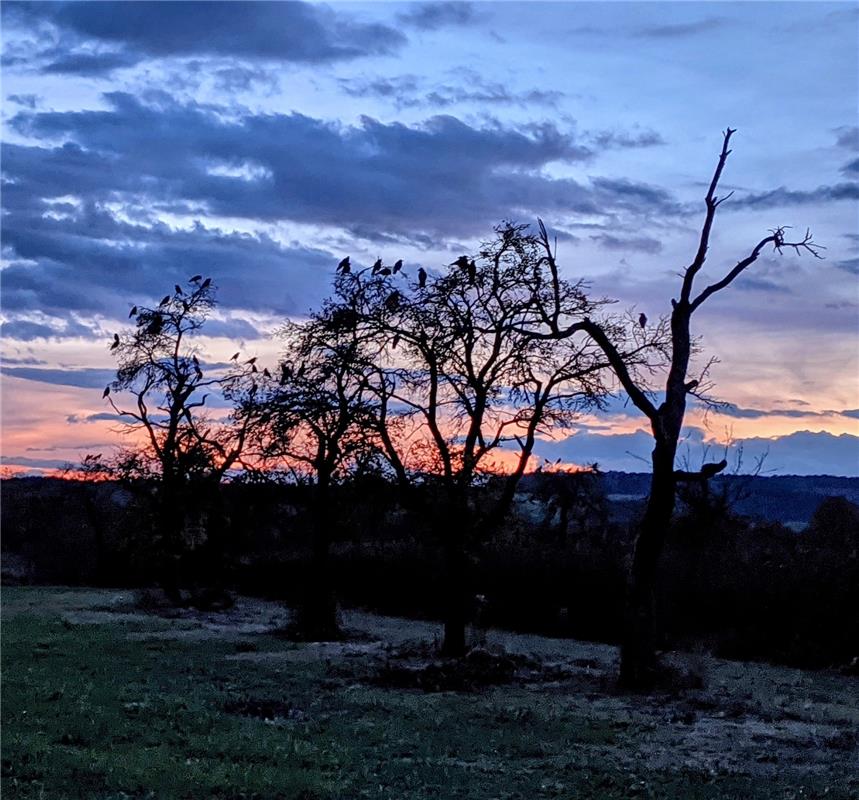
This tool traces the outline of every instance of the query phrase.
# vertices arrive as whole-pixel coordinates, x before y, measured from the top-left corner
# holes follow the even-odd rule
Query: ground
[[[349,611],[342,621],[353,634],[347,642],[318,645],[298,644],[278,634],[290,617],[279,605],[242,597],[229,613],[184,612],[168,617],[138,611],[129,591],[23,588],[3,589],[2,784],[4,798],[66,798],[297,798],[317,800],[459,798],[683,798],[859,798],[859,714],[856,678],[686,655],[671,655],[677,670],[702,677],[705,685],[647,697],[618,693],[612,686],[618,653],[610,646],[489,631],[475,663],[503,684],[480,685],[479,674],[435,660],[432,647],[440,626]],[[459,680],[466,691],[444,691]]]

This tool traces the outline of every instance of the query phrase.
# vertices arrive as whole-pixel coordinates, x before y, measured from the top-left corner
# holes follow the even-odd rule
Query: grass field
[[[368,642],[351,646],[298,645],[246,622],[253,617],[276,628],[277,607],[248,600],[243,621],[229,615],[167,618],[133,612],[118,592],[14,587],[2,594],[2,789],[4,798],[397,798],[773,798],[858,797],[855,689],[849,678],[722,662],[708,666],[711,688],[655,698],[625,697],[612,691],[606,676],[613,656],[612,648],[582,645],[588,659],[571,644],[507,637],[508,647],[542,647],[541,659],[568,665],[545,680],[523,681],[473,692],[429,692],[380,686],[373,680],[392,658],[408,659],[405,654],[369,640],[388,631],[425,640],[432,628],[355,614]]]

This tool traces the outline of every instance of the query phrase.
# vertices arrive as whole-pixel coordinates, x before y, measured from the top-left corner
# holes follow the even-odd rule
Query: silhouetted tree
[[[374,341],[378,349],[373,387],[378,397],[376,425],[377,439],[402,487],[423,486],[427,515],[443,547],[446,568],[443,652],[454,657],[463,654],[471,594],[469,566],[471,548],[502,522],[529,461],[538,435],[569,425],[580,411],[600,404],[607,393],[602,378],[607,362],[601,350],[587,337],[553,337],[554,328],[569,326],[601,310],[607,301],[589,299],[584,284],[567,282],[551,271],[538,239],[523,226],[508,223],[496,228],[497,236],[472,256],[461,256],[434,280],[419,274],[417,285],[409,285],[400,277],[354,271],[337,277],[338,314],[366,341]],[[622,352],[631,369],[646,366],[658,333],[639,331]],[[603,323],[619,341],[628,326],[608,320]]]
[[[259,424],[254,436],[263,462],[288,465],[294,477],[310,486],[312,533],[310,567],[307,574],[297,621],[297,633],[304,639],[312,641],[330,640],[339,637],[335,597],[329,568],[329,549],[338,516],[335,512],[334,487],[348,476],[366,449],[371,407],[375,398],[362,371],[366,366],[366,354],[353,326],[345,323],[341,310],[328,304],[304,323],[287,322],[280,334],[286,345],[276,374],[266,381],[254,402],[248,402],[246,412],[257,417]]]
[[[217,519],[217,487],[229,470],[239,462],[250,422],[249,417],[235,423],[213,418],[206,411],[207,397],[240,392],[240,387],[251,379],[251,366],[236,366],[225,374],[205,376],[193,339],[215,307],[213,284],[196,276],[184,290],[178,286],[155,307],[135,306],[129,316],[135,318],[135,329],[115,335],[110,347],[118,361],[117,379],[104,390],[105,399],[126,424],[125,433],[143,438],[111,461],[112,473],[129,479],[154,480],[156,488],[157,546],[164,560],[162,582],[173,599],[179,600],[180,561],[189,548],[203,543],[185,541],[194,518],[209,516],[208,534],[211,538]],[[130,398],[130,405],[121,398]]]
[[[637,533],[629,581],[625,630],[622,646],[621,681],[629,687],[646,688],[652,685],[656,672],[654,617],[654,588],[657,565],[675,506],[678,481],[704,482],[728,466],[726,461],[706,463],[697,472],[675,471],[675,461],[688,395],[701,396],[703,375],[690,381],[688,375],[694,342],[691,333],[692,314],[709,298],[726,288],[752,264],[768,246],[780,253],[785,248],[808,252],[819,258],[819,249],[809,233],[795,241],[787,241],[785,228],[775,228],[718,280],[699,290],[695,289],[695,281],[707,258],[710,236],[717,209],[731,194],[717,198],[716,191],[728,156],[730,139],[735,131],[729,128],[724,132],[722,149],[705,198],[706,211],[695,256],[683,274],[679,298],[671,300],[670,331],[671,340],[669,368],[664,386],[664,400],[657,404],[646,382],[638,381],[610,331],[597,321],[587,319],[567,327],[553,323],[555,335],[562,337],[585,331],[602,349],[620,383],[632,402],[649,420],[654,442],[652,454],[652,478],[648,502]],[[549,250],[549,241],[543,241],[544,249]]]

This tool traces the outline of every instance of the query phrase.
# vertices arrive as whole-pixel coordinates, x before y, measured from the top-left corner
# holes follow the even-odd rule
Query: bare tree
[[[537,437],[569,425],[580,411],[600,404],[607,393],[602,378],[608,363],[601,349],[587,336],[555,338],[552,327],[571,326],[600,311],[607,301],[589,299],[584,283],[569,283],[551,271],[538,239],[523,226],[507,223],[496,229],[497,236],[472,256],[462,255],[438,277],[429,281],[422,269],[416,285],[381,270],[340,274],[336,285],[341,317],[379,348],[373,386],[378,396],[376,430],[379,443],[402,487],[422,485],[431,499],[425,510],[442,545],[446,569],[444,654],[463,655],[471,592],[469,568],[471,548],[502,522],[530,460]],[[655,344],[643,335],[620,350],[632,370],[646,365]],[[620,341],[624,326],[607,320],[604,325]]]
[[[118,361],[117,379],[103,390],[105,400],[127,424],[123,431],[137,437],[142,433],[142,445],[134,445],[115,460],[114,468],[127,476],[154,480],[157,490],[157,536],[165,563],[162,571],[165,590],[178,600],[180,562],[188,547],[185,536],[193,517],[214,516],[217,487],[228,472],[239,463],[251,421],[247,418],[241,421],[218,419],[206,412],[207,397],[235,393],[251,378],[252,364],[237,365],[225,374],[206,376],[193,340],[215,307],[214,290],[211,280],[195,276],[184,289],[178,285],[154,307],[135,306],[128,317],[136,319],[135,330],[115,335],[110,348]]]
[[[338,520],[334,488],[349,475],[368,448],[367,432],[375,398],[363,373],[367,363],[365,349],[353,326],[343,324],[342,311],[327,304],[304,323],[288,322],[279,334],[285,344],[277,374],[267,380],[256,398],[248,398],[246,413],[258,419],[254,437],[262,463],[288,466],[294,478],[308,485],[311,499],[311,557],[295,632],[304,640],[321,641],[339,638],[336,600],[329,569],[329,550]]]
[[[657,565],[675,506],[678,481],[704,482],[728,466],[725,460],[703,464],[700,470],[693,472],[674,469],[677,449],[689,395],[701,396],[703,375],[690,380],[688,375],[694,343],[691,331],[692,314],[708,299],[729,286],[770,247],[779,253],[788,248],[820,257],[821,246],[815,244],[809,232],[795,241],[788,241],[785,227],[775,228],[759,241],[718,280],[697,290],[695,283],[707,257],[711,232],[717,209],[730,195],[716,196],[717,188],[730,151],[729,146],[734,130],[728,128],[723,135],[723,145],[705,199],[705,215],[695,256],[683,274],[679,297],[671,300],[670,331],[671,341],[669,367],[664,386],[664,401],[657,403],[647,383],[637,379],[610,329],[590,318],[566,327],[553,321],[554,335],[564,337],[584,331],[600,346],[620,383],[632,402],[649,420],[654,442],[651,486],[647,505],[637,533],[628,586],[627,611],[621,661],[621,682],[630,687],[645,688],[651,686],[656,675],[654,616],[654,594]],[[549,253],[549,243],[544,236],[543,247]]]

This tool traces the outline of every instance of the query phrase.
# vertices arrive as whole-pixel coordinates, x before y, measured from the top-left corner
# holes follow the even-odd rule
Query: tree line
[[[692,315],[706,300],[726,288],[768,248],[820,254],[810,235],[788,242],[785,228],[774,228],[716,280],[702,288],[696,285],[708,254],[710,235],[718,207],[728,198],[716,194],[734,131],[728,128],[708,190],[697,252],[685,270],[670,315],[649,322],[645,315],[616,311],[610,299],[591,297],[587,284],[564,277],[557,259],[557,246],[540,220],[536,228],[507,222],[496,227],[493,238],[430,275],[421,267],[413,279],[400,261],[357,270],[346,256],[337,267],[331,296],[304,321],[287,321],[278,333],[283,348],[279,363],[270,370],[237,352],[226,368],[202,363],[195,337],[215,309],[215,285],[199,274],[166,295],[156,307],[134,306],[134,329],[115,335],[111,348],[118,361],[117,379],[104,390],[105,401],[142,436],[143,445],[125,449],[112,459],[86,457],[84,470],[156,486],[154,524],[162,586],[178,601],[188,562],[189,529],[202,527],[209,541],[219,538],[218,485],[240,470],[250,480],[278,480],[307,485],[312,495],[312,549],[298,621],[302,637],[322,640],[337,635],[336,601],[329,563],[334,488],[370,475],[384,482],[400,506],[424,518],[443,559],[444,655],[463,656],[473,593],[472,576],[476,550],[506,519],[539,437],[570,427],[580,413],[604,407],[609,397],[622,391],[648,420],[654,438],[650,495],[636,534],[626,591],[620,677],[625,686],[645,688],[657,675],[654,589],[679,487],[701,487],[727,465],[724,461],[704,464],[698,471],[676,470],[674,461],[689,395],[708,400],[707,365],[690,377],[696,342],[691,331]],[[215,558],[206,568],[213,577],[218,569]]]

